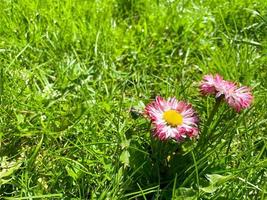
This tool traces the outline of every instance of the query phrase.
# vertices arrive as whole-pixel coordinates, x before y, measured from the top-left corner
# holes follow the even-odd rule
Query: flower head
[[[232,83],[228,83],[232,85],[232,87],[230,87],[224,92],[225,100],[228,104],[229,106],[233,108],[238,112],[239,112],[243,109],[250,107],[251,104],[253,99],[253,96],[250,88],[245,86],[239,87],[238,87]]]
[[[217,98],[221,97],[220,98],[225,100],[228,105],[233,108],[238,112],[239,112],[243,109],[247,108],[251,105],[253,98],[253,96],[250,88],[245,86],[239,87],[235,83],[230,81],[224,80],[223,79],[220,75],[216,74],[215,76],[211,75],[205,75],[200,85],[200,92],[204,95],[213,94]]]
[[[200,85],[200,92],[204,95],[212,94],[216,94],[220,89],[223,84],[223,79],[220,75],[216,74],[215,76],[211,75],[205,75]]]
[[[145,113],[151,120],[154,127],[154,136],[161,140],[174,139],[180,141],[186,138],[192,138],[198,136],[198,118],[196,114],[191,105],[184,102],[183,101],[179,101],[175,98],[170,98],[166,100],[163,98],[158,96],[152,103],[148,104],[145,108]]]

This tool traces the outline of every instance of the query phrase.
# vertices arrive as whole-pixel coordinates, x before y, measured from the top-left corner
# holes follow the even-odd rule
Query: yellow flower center
[[[178,112],[174,110],[167,110],[169,111],[165,111],[163,114],[163,117],[166,122],[170,125],[174,127],[175,127],[182,124],[183,120],[183,119],[182,115]]]

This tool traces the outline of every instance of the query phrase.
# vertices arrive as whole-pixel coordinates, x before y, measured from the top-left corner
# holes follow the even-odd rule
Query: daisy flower
[[[228,105],[233,108],[238,112],[239,112],[243,109],[250,107],[251,104],[253,99],[253,96],[250,88],[245,86],[239,87],[238,87],[233,83],[229,81],[225,81],[228,83],[224,85],[227,88],[222,88],[224,96],[224,98]]]
[[[220,75],[216,74],[215,76],[211,75],[205,75],[200,85],[200,91],[203,95],[214,94],[216,95],[220,89],[223,84],[224,80],[223,79]]]
[[[145,113],[150,119],[154,127],[154,136],[161,140],[174,139],[180,141],[186,138],[192,138],[198,136],[198,118],[196,115],[196,113],[190,104],[188,104],[182,101],[179,101],[175,98],[170,98],[166,100],[158,95],[156,99],[145,107]]]
[[[211,75],[205,75],[200,85],[200,92],[204,95],[213,94],[217,98],[219,98],[224,99],[227,104],[238,112],[239,112],[243,109],[247,108],[251,105],[253,98],[253,96],[250,88],[245,86],[239,87],[234,83],[230,81],[224,80],[223,79],[220,75],[216,74],[215,76]]]

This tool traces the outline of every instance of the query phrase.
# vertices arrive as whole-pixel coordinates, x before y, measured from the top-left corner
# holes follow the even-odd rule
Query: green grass
[[[265,199],[267,195],[267,131],[266,126],[267,110],[267,4],[265,0],[214,1],[116,0],[59,1],[51,0],[34,1],[26,0],[1,0],[0,5],[0,160],[0,199],[196,199]],[[255,98],[251,108],[238,115],[224,105],[220,108],[210,128],[212,133],[209,143],[197,145],[197,140],[183,144],[169,144],[177,151],[171,158],[169,167],[156,169],[160,160],[152,153],[150,135],[150,125],[147,120],[129,111],[131,107],[139,108],[148,103],[158,95],[165,97],[173,96],[192,103],[201,120],[200,128],[203,129],[207,117],[214,103],[212,98],[200,97],[197,86],[203,75],[209,73],[220,73],[224,78],[252,87]],[[157,148],[164,149],[166,144],[156,143]]]

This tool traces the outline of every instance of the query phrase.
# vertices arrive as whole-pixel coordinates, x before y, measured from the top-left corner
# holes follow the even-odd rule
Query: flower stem
[[[212,110],[204,127],[204,129],[202,133],[202,138],[204,138],[200,141],[204,141],[206,143],[208,139],[207,137],[208,137],[211,123],[214,118],[215,115],[218,110],[219,107],[222,101],[222,98],[220,97],[218,98],[216,98],[216,102]]]
[[[203,132],[207,132],[208,130],[209,125],[210,127],[211,122],[213,119],[215,115],[218,110],[219,106],[221,103],[221,98],[217,98],[219,99],[216,99],[216,102],[213,108],[213,109],[210,114],[206,124],[205,128]]]

